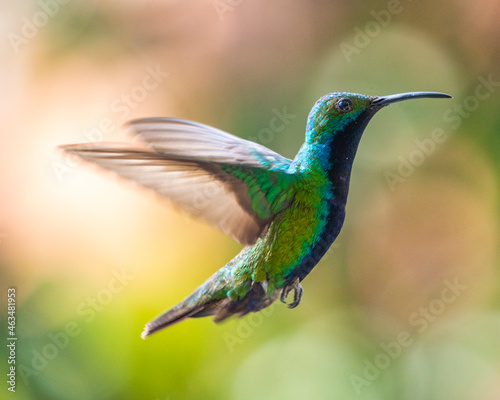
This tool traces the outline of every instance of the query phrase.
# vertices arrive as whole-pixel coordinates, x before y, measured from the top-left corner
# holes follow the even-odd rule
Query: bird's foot
[[[297,277],[292,281],[287,284],[282,290],[280,300],[284,303],[286,304],[286,299],[289,293],[293,290],[294,292],[294,298],[292,303],[288,304],[288,308],[292,309],[296,307],[300,303],[303,291],[299,278]]]

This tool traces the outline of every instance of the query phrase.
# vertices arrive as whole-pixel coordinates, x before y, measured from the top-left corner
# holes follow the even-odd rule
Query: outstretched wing
[[[219,228],[239,242],[245,245],[254,243],[263,233],[276,214],[292,201],[295,176],[286,172],[291,161],[268,149],[255,143],[244,140],[209,126],[187,121],[165,118],[154,118],[131,121],[128,128],[149,145],[149,149],[103,143],[96,145],[91,143],[62,146],[64,150],[147,187],[168,198],[179,207]]]

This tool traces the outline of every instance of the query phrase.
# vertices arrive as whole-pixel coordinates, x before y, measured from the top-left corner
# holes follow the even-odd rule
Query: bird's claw
[[[300,303],[303,291],[299,278],[297,277],[292,281],[287,284],[282,290],[280,300],[284,303],[286,304],[286,299],[289,293],[293,290],[294,292],[294,298],[292,303],[288,304],[288,308],[292,309],[296,307]]]

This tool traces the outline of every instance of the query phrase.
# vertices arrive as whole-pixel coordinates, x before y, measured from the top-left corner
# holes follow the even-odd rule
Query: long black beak
[[[398,102],[412,99],[425,98],[449,98],[453,97],[445,93],[435,92],[406,92],[408,93],[403,93],[385,96],[380,96],[375,98],[372,102],[372,104],[378,106],[382,107],[390,104]]]

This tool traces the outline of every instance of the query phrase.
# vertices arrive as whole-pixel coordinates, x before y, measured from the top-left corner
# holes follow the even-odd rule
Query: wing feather
[[[171,118],[146,118],[128,122],[128,130],[149,144],[152,149],[160,153],[178,158],[236,164],[243,164],[254,167],[286,171],[290,165],[292,161],[265,147],[256,143],[245,140],[213,127],[195,122]]]
[[[252,244],[262,235],[276,214],[292,201],[294,176],[286,172],[291,161],[264,147],[208,126],[188,121],[164,118],[151,118],[131,122],[128,127],[142,140],[148,144],[149,148],[134,148],[129,146],[104,143],[67,145],[61,147],[66,151],[150,189],[168,198],[176,205],[195,216],[201,217],[244,245]],[[276,184],[282,188],[277,196]]]

